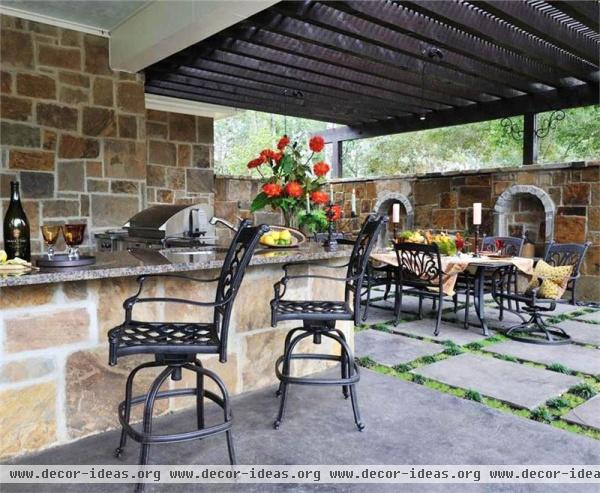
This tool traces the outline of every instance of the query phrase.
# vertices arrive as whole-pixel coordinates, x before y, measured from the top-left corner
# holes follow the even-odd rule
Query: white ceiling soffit
[[[234,108],[187,100],[152,94],[145,94],[146,109],[194,115],[212,118],[216,120],[228,117],[240,112],[245,111]]]
[[[216,33],[278,2],[261,0],[175,0],[167,1],[155,0],[135,13],[110,32],[111,67],[115,70],[136,72]]]

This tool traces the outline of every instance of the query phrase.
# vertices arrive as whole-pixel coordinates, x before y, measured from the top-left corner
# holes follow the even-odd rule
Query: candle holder
[[[326,213],[328,221],[328,229],[327,236],[325,240],[324,245],[325,251],[332,252],[337,251],[338,244],[337,240],[338,234],[333,230],[334,224],[334,217],[333,202],[329,201],[327,211]]]
[[[480,229],[480,225],[474,225],[475,227],[475,235],[474,248],[474,252],[473,256],[477,258],[481,256],[479,252],[479,241]]]

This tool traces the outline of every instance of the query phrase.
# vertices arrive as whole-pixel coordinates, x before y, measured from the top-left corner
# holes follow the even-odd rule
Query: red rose
[[[261,157],[260,157],[250,161],[247,166],[249,169],[256,168],[264,163],[266,161]]]
[[[290,142],[290,140],[287,135],[284,135],[279,141],[277,145],[277,148],[281,151],[283,151],[285,148]]]
[[[316,204],[326,204],[329,200],[329,196],[326,192],[320,191],[313,191],[311,195],[311,200]]]
[[[322,161],[318,161],[313,167],[313,171],[316,176],[325,176],[330,170],[331,169],[329,165]]]
[[[336,221],[340,219],[342,214],[341,207],[338,205],[332,205],[334,206],[326,208],[326,213],[329,219],[329,215],[331,214],[331,219],[332,221]]]
[[[266,197],[272,198],[280,196],[282,192],[282,188],[279,184],[275,183],[265,183],[262,187],[263,192],[268,196]]]
[[[302,196],[303,194],[303,189],[300,183],[296,181],[291,181],[293,182],[289,182],[285,187],[285,190],[286,194],[290,197],[297,198]]]
[[[314,152],[321,152],[323,149],[325,145],[325,141],[323,137],[317,135],[317,136],[312,137],[309,141],[309,148]]]

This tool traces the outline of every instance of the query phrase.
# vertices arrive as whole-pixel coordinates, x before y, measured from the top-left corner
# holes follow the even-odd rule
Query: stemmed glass
[[[65,240],[66,244],[69,246],[68,257],[70,260],[79,259],[79,253],[78,246],[83,242],[86,225],[85,223],[81,224],[67,224],[63,226],[63,233]]]
[[[55,252],[54,246],[57,241],[61,231],[61,225],[42,225],[41,230],[44,241],[47,247],[47,256],[49,260],[53,259]]]

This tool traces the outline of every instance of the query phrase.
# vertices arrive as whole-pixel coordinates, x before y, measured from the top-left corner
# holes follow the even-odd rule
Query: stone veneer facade
[[[521,192],[531,190],[528,200],[540,200],[540,210],[550,210],[537,195],[549,198],[555,212],[553,228],[546,228],[558,243],[591,241],[592,245],[589,249],[582,268],[578,289],[580,297],[599,301],[600,297],[600,161],[591,161],[549,165],[541,165],[512,168],[486,169],[475,171],[455,172],[366,179],[353,179],[333,180],[337,203],[343,203],[345,217],[340,224],[343,231],[356,231],[366,216],[377,209],[389,197],[404,197],[412,206],[414,214],[414,227],[459,230],[470,229],[472,204],[480,201],[483,205],[483,233],[494,234],[494,220],[502,226],[502,220],[494,217],[494,209],[497,205],[506,206],[505,200],[510,190]],[[216,185],[215,209],[231,219],[237,216],[250,217],[249,204],[259,186],[257,180],[251,178],[216,176]],[[356,190],[358,218],[350,219],[352,189]],[[516,210],[516,220],[530,221],[529,212]]]
[[[9,16],[1,15],[0,20],[1,49],[0,90],[0,218],[4,214],[9,194],[9,182],[16,179],[21,183],[24,208],[30,221],[33,253],[41,250],[40,223],[86,221],[89,233],[119,227],[134,214],[148,205],[159,203],[210,203],[212,199],[212,147],[213,141],[212,118],[145,110],[143,75],[112,71],[109,65],[108,39]]]
[[[108,366],[107,331],[123,321],[123,300],[136,292],[138,285],[134,277],[0,288],[0,444],[0,459],[22,455],[118,427],[117,405],[123,398],[127,374],[139,363],[153,359],[149,354],[120,358],[116,366]],[[201,357],[204,366],[219,373],[232,395],[276,384],[274,368],[276,358],[282,353],[285,335],[294,322],[280,323],[277,328],[271,328],[269,301],[272,297],[273,285],[281,276],[281,266],[277,264],[249,266],[235,303],[228,337],[228,363],[220,364],[215,354]],[[134,317],[139,320],[190,321],[211,320],[207,309],[177,304],[145,303],[135,307]],[[207,301],[214,300],[214,286],[173,280],[160,280],[147,286],[149,296],[163,296]],[[328,299],[332,296],[343,297],[343,285],[334,282],[314,283],[304,280],[290,287],[290,296],[307,296],[313,299]],[[195,398],[178,398],[157,402],[155,414],[162,414],[195,405]],[[145,392],[158,373],[155,369],[141,371],[134,385],[134,394]],[[340,354],[327,338],[320,347],[313,345],[311,339],[301,343],[298,350]],[[325,368],[320,362],[304,362],[293,368],[303,374]],[[266,425],[276,416],[278,403],[274,398],[271,406],[263,411]],[[167,386],[195,386],[195,377],[185,374],[182,382],[168,381]],[[353,345],[352,322],[341,322],[339,326]],[[199,278],[217,277],[218,271],[189,272]],[[325,275],[322,269],[312,268],[311,273]],[[137,408],[134,420],[141,416]],[[308,273],[308,269],[301,269],[298,273]]]

